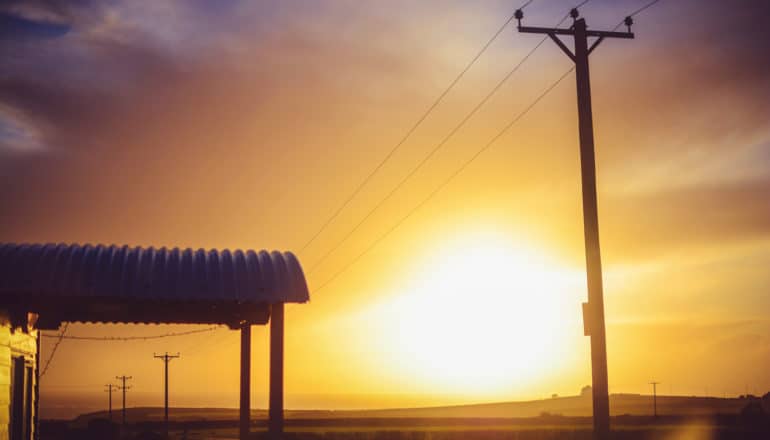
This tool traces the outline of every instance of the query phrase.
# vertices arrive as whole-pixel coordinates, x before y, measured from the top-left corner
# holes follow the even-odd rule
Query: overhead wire
[[[443,139],[426,155],[373,207],[365,214],[363,218],[334,245],[310,266],[307,272],[311,274],[332,254],[338,250],[344,243],[358,231],[369,218],[391,198],[439,151],[444,147],[449,140],[453,138],[455,134],[461,130],[465,125],[500,89],[542,45],[549,38],[546,36],[541,39],[483,98]],[[566,14],[554,27],[561,25],[570,15]],[[592,0],[584,0],[575,7],[580,7]]]
[[[653,0],[639,8],[633,12],[627,15],[629,17],[633,17],[644,11],[659,2],[661,0]],[[621,22],[616,28],[623,24],[622,20]]]
[[[485,151],[487,150],[501,137],[533,108],[539,102],[570,74],[575,70],[574,65],[542,92],[534,101],[515,117],[486,144],[451,174],[419,203],[409,211],[390,228],[376,239],[366,248],[319,286],[314,292],[317,293],[325,288],[333,282],[340,276],[348,270],[386,238],[396,230],[414,214],[424,206],[432,199]],[[628,15],[628,17],[632,17],[644,11],[660,1],[661,0],[653,0]],[[548,37],[544,37],[532,51],[536,50]],[[581,6],[591,0],[583,0],[576,8]],[[558,27],[566,18],[565,16],[555,27]],[[616,29],[625,22],[621,21],[615,28]]]
[[[342,212],[380,170],[404,144],[438,106],[456,85],[487,50],[498,37],[513,20],[515,17],[513,13],[498,29],[460,72],[426,110],[391,149],[358,185],[344,201],[310,238],[300,247],[299,253],[304,252],[328,227]],[[531,4],[535,0],[528,0],[518,9],[523,9]]]
[[[145,340],[159,339],[163,338],[183,336],[214,331],[223,327],[218,325],[201,329],[179,332],[174,332],[156,335],[140,336],[107,336],[103,337],[93,336],[65,336],[63,331],[61,334],[57,335],[42,334],[42,337],[51,338],[59,338],[59,340],[54,348],[54,351],[62,339],[94,341],[122,341]],[[66,326],[68,323],[64,325],[66,330]]]
[[[65,322],[63,327],[61,331],[58,335],[54,335],[53,337],[58,337],[57,341],[53,347],[51,352],[42,371],[39,376],[41,378],[45,375],[48,370],[55,355],[62,341],[65,337],[69,324],[69,322]],[[48,336],[44,335],[40,334],[43,336]]]
[[[617,24],[615,26],[612,30],[615,31],[619,28],[626,23],[626,18],[632,18],[637,15],[646,10],[657,3],[662,0],[652,0],[629,14],[622,20]]]
[[[572,67],[544,90],[534,101],[515,117],[486,144],[451,174],[426,197],[383,234],[382,234],[357,256],[318,287],[314,290],[316,294],[323,289],[345,272],[373,249],[382,241],[399,227],[415,213],[423,207],[483,153],[487,150],[514,125],[530,111],[538,103],[571,73],[574,71],[574,67]]]

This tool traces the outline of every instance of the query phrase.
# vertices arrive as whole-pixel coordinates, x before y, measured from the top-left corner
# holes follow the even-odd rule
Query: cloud
[[[0,104],[0,153],[5,152],[22,153],[39,152],[44,149],[44,145],[42,141],[42,135],[34,124],[31,124],[29,120],[26,116],[15,109],[6,105]]]
[[[770,113],[770,59],[758,55],[767,51],[770,29],[762,24],[770,17],[769,3],[756,0],[744,0],[727,7],[721,2],[662,2],[638,18],[636,41],[626,44],[604,44],[592,59],[594,83],[611,85],[594,89],[598,137],[604,146],[600,154],[616,191],[639,190],[646,186],[655,191],[661,187],[735,180],[736,176],[756,178],[756,166],[764,165],[763,173],[770,173],[770,161],[760,151],[750,152],[745,150],[770,143],[770,132],[765,115]],[[754,152],[763,165],[746,157]]]
[[[0,66],[0,103],[24,116],[48,154],[37,156],[34,162],[16,155],[0,164],[1,172],[14,181],[26,183],[2,190],[1,198],[19,208],[26,215],[6,218],[8,231],[28,227],[27,216],[42,229],[54,206],[82,205],[96,222],[105,225],[119,221],[130,208],[149,210],[147,222],[170,221],[183,212],[199,211],[202,202],[217,211],[232,209],[242,203],[238,195],[242,187],[260,187],[264,196],[250,205],[257,211],[272,200],[271,191],[285,191],[284,179],[308,181],[308,172],[293,165],[303,157],[326,156],[332,137],[356,129],[356,124],[382,103],[393,107],[397,102],[388,91],[390,83],[406,79],[418,81],[417,68],[388,50],[367,46],[368,42],[302,29],[299,18],[280,29],[254,31],[235,26],[214,42],[176,49],[174,45],[159,44],[150,33],[133,30],[131,11],[114,18],[108,10],[101,21],[86,20],[66,35],[54,40],[1,43],[0,52],[15,62]],[[215,26],[202,14],[185,26]],[[327,168],[326,164],[302,160],[311,173]],[[371,154],[368,150],[347,145],[356,154]],[[203,41],[216,32],[190,36]],[[153,199],[149,200],[145,191],[151,186]],[[82,224],[73,213],[72,224]],[[312,191],[321,192],[325,189],[315,185]],[[334,158],[347,156],[342,150]],[[119,196],[121,204],[111,202]]]
[[[332,166],[359,170],[363,159],[372,160],[374,148],[383,148],[385,130],[408,125],[408,114],[417,114],[430,99],[413,95],[433,79],[430,73],[443,68],[444,51],[412,49],[421,36],[435,44],[431,32],[420,33],[428,7],[411,7],[408,20],[399,11],[351,2],[300,7],[291,1],[265,5],[233,1],[216,5],[197,2],[167,2],[139,6],[133,2],[47,2],[13,3],[3,11],[26,19],[67,25],[71,30],[58,38],[0,42],[0,102],[4,104],[2,145],[6,153],[32,150],[62,153],[40,161],[30,173],[58,175],[63,187],[82,185],[67,176],[88,175],[98,180],[119,164],[132,164],[171,197],[172,188],[165,186],[174,155],[183,154],[189,166],[174,171],[180,181],[206,171],[208,162],[222,160],[214,153],[224,147],[230,154],[256,158],[261,165],[286,166],[284,178],[306,176]],[[764,116],[770,108],[763,96],[770,90],[768,62],[755,57],[768,30],[751,21],[744,32],[733,32],[715,41],[710,31],[715,26],[737,26],[768,8],[751,1],[718,15],[718,5],[709,3],[692,13],[695,2],[652,8],[638,24],[638,41],[632,51],[605,44],[595,57],[594,81],[611,86],[595,88],[601,185],[609,190],[601,204],[608,240],[603,241],[619,255],[656,255],[674,247],[766,236],[768,212],[760,207],[770,169],[766,150],[770,137]],[[219,173],[246,179],[261,169],[246,168],[245,161]],[[322,162],[299,171],[291,162],[322,156]],[[33,185],[7,197],[21,199],[40,190]],[[2,165],[7,173],[24,173],[11,159]],[[316,185],[309,189],[318,197],[324,189]],[[87,161],[83,157],[99,161],[97,170]],[[466,6],[449,8],[454,15]],[[435,58],[419,59],[436,51]]]
[[[606,233],[604,243],[610,253],[619,258],[642,258],[657,257],[700,249],[712,249],[730,243],[750,242],[770,239],[770,205],[764,202],[770,189],[770,178],[727,183],[706,184],[664,189],[638,194],[626,194],[605,198],[602,204],[603,228]]]
[[[95,3],[87,0],[69,0],[65,1],[45,0],[9,0],[0,5],[0,12],[9,16],[32,23],[63,26],[67,27],[71,26],[81,11],[87,7],[95,7]]]

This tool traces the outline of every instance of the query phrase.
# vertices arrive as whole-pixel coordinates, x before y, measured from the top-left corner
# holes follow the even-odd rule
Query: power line
[[[563,74],[554,82],[545,89],[534,101],[515,117],[486,144],[451,174],[425,198],[383,234],[382,234],[363,251],[318,287],[314,292],[317,293],[333,282],[337,278],[345,272],[373,249],[407,220],[425,205],[484,152],[489,148],[524,116],[574,70],[574,66]]]
[[[451,82],[418,119],[407,131],[404,135],[386,155],[364,179],[335,211],[300,249],[300,253],[306,250],[326,229],[341,213],[379,171],[385,164],[401,147],[411,136],[416,130],[438,106],[455,86],[486,51],[510,23],[514,18],[513,13],[500,27],[477,53],[465,67]],[[528,0],[518,9],[523,9],[535,0]]]
[[[411,169],[409,173],[398,182],[385,197],[380,200],[347,234],[317,260],[308,270],[308,274],[312,274],[327,258],[337,250],[381,207],[439,151],[499,90],[521,67],[538,49],[549,37],[544,37],[541,41],[534,46],[485,96],[438,144]],[[561,25],[570,16],[567,13],[554,27]],[[591,0],[583,0],[577,7],[584,5]]]
[[[220,326],[214,326],[203,329],[199,329],[182,332],[173,332],[159,335],[141,336],[129,336],[125,337],[117,336],[100,337],[82,336],[64,336],[63,332],[59,335],[55,335],[43,334],[42,337],[50,338],[54,338],[76,340],[101,341],[123,341],[144,340],[148,340],[182,336],[213,331],[222,327]],[[54,349],[55,352],[56,345]]]
[[[653,0],[639,8],[633,12],[627,15],[628,18],[631,18],[639,14],[657,3],[662,0]],[[613,30],[617,30],[618,28],[624,24],[626,24],[626,19],[625,19],[621,21],[613,28]]]
[[[444,181],[439,186],[388,230],[380,236],[365,249],[318,287],[315,291],[317,293],[329,285],[381,242],[431,199],[484,151],[490,147],[500,136],[512,126],[564,79],[565,77],[575,69],[574,66],[555,82],[548,87],[536,100],[513,120],[487,144]],[[653,0],[630,14],[626,17],[632,17],[642,12],[660,1],[661,0]],[[573,8],[576,9],[588,3],[591,0],[584,0]],[[545,37],[533,48],[533,52],[549,37]],[[569,15],[568,13],[555,27],[558,27]],[[615,29],[627,22],[624,20],[617,25]]]
[[[644,11],[659,2],[661,0],[653,0],[628,15],[628,16],[632,17]]]
[[[41,335],[47,337],[56,337],[58,338],[46,363],[42,371],[39,376],[41,378],[46,374],[55,355],[59,346],[64,338],[70,322],[65,322],[65,323],[59,335]]]

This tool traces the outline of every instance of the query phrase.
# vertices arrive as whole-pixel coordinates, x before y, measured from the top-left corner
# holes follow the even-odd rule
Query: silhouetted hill
[[[519,418],[540,416],[545,413],[572,417],[591,416],[591,396],[584,395],[528,401],[464,405],[456,406],[370,410],[289,410],[286,415],[289,419],[320,419],[327,418],[344,419],[367,418]],[[658,396],[658,414],[663,415],[690,416],[706,416],[720,414],[738,414],[750,400],[737,398],[694,397],[678,396]],[[653,415],[652,396],[631,394],[618,394],[610,396],[611,415]],[[235,420],[238,416],[238,410],[225,408],[171,408],[170,418],[177,421],[196,421]],[[163,408],[144,407],[127,409],[128,422],[153,421],[161,421],[163,417]],[[95,418],[106,418],[106,411],[80,415],[75,421],[79,424]],[[266,410],[253,410],[253,419],[261,419],[267,417]],[[120,420],[120,410],[113,413],[114,420]]]

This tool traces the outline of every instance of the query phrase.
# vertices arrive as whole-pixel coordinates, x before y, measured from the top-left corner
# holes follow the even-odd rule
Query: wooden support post
[[[241,351],[240,355],[241,359],[240,396],[240,412],[239,435],[239,440],[247,440],[250,430],[250,381],[251,373],[250,369],[251,363],[251,324],[247,322],[242,325],[241,330]]]
[[[269,432],[276,437],[280,435],[283,431],[284,425],[284,401],[283,397],[284,375],[284,303],[276,303],[271,306],[270,331],[270,381],[269,404]]]

